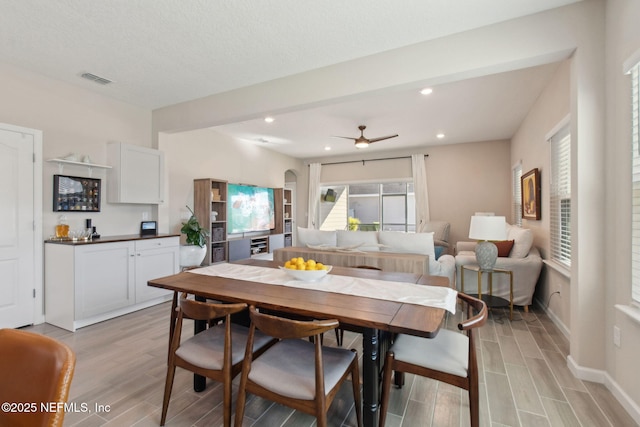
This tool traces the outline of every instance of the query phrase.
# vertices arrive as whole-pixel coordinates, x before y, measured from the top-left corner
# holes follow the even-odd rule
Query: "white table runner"
[[[426,306],[444,309],[454,314],[456,310],[457,291],[447,287],[420,285],[410,283],[380,280],[330,274],[317,281],[309,282],[294,279],[284,271],[274,268],[222,263],[202,268],[187,270],[191,273],[214,276],[279,285],[359,296]]]

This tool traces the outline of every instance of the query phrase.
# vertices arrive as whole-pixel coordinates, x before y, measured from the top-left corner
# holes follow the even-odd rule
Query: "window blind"
[[[512,174],[512,224],[520,226],[522,225],[522,190],[521,186],[522,168],[522,164],[518,163],[513,169]]]
[[[556,132],[549,140],[551,157],[550,196],[551,259],[567,267],[571,266],[571,148],[571,139],[569,122]]]
[[[640,64],[636,64],[631,70],[632,108],[632,213],[632,298],[635,302],[640,303],[640,151],[639,137],[640,119]]]

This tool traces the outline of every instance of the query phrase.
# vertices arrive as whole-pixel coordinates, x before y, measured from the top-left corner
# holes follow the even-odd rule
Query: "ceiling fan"
[[[339,138],[351,139],[355,141],[355,146],[358,148],[366,148],[370,144],[379,141],[388,139],[393,138],[398,136],[398,134],[381,137],[368,139],[364,137],[363,132],[366,128],[363,124],[357,127],[361,132],[360,136],[356,138],[353,137],[335,136]]]

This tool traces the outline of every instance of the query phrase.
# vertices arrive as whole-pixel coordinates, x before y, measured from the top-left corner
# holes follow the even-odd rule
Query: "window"
[[[340,184],[322,187],[321,191],[324,195],[330,188],[335,195],[335,200],[327,203],[326,197],[320,207],[320,229],[327,230],[343,229],[378,230],[388,230],[410,232],[415,232],[415,198],[412,182],[391,182],[384,183]]]
[[[567,120],[549,140],[551,147],[550,205],[551,259],[567,267],[571,267],[571,142],[570,127]]]
[[[519,164],[515,165],[512,171],[512,224],[520,226],[522,225],[522,191],[521,187],[522,167],[522,163],[517,163]]]
[[[631,70],[632,106],[632,208],[632,298],[636,303],[640,303],[640,151],[639,138],[640,116],[640,64],[636,64]]]

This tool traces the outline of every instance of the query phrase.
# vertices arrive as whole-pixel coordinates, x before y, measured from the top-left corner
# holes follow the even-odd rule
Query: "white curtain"
[[[428,221],[430,220],[429,205],[427,183],[426,170],[424,156],[423,154],[414,154],[411,156],[412,166],[412,171],[414,186],[416,217],[416,232],[424,232]]]
[[[313,163],[309,165],[309,180],[308,203],[308,223],[307,227],[311,229],[317,229],[320,224],[316,224],[317,220],[321,192],[320,190],[321,168],[321,163]]]

